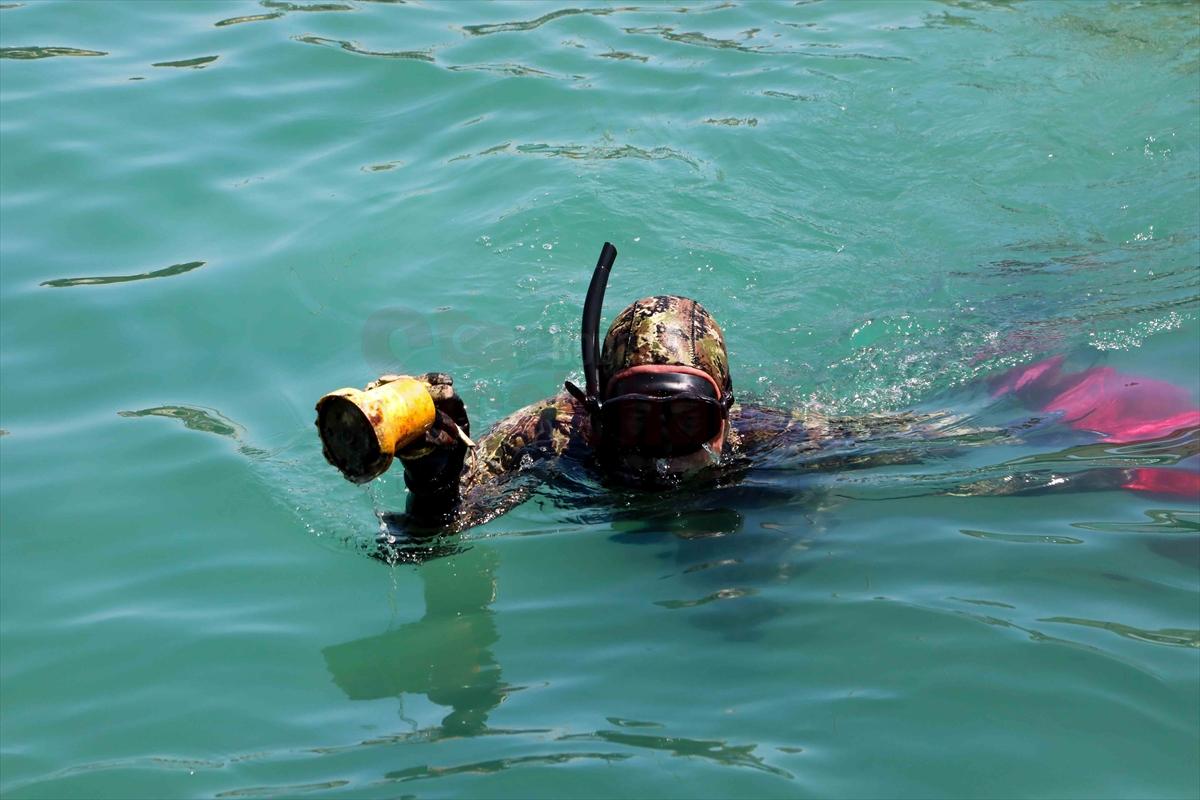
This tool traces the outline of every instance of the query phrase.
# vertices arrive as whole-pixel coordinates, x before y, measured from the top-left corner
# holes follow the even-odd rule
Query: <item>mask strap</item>
[[[588,412],[594,415],[598,413],[602,405],[598,398],[587,394],[586,392],[571,381],[565,381],[564,386],[570,395],[582,404],[586,408]]]

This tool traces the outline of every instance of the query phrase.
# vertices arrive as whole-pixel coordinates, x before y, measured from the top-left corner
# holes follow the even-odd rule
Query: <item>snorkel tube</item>
[[[588,289],[583,311],[581,329],[581,352],[584,371],[586,392],[569,381],[565,383],[567,390],[593,414],[598,413],[600,406],[599,369],[600,351],[599,330],[602,307],[609,275],[618,252],[612,243],[605,241]]]

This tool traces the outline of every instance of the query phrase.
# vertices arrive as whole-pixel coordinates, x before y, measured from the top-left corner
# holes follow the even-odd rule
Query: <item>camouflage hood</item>
[[[696,368],[711,376],[724,393],[730,393],[732,386],[724,337],[719,326],[706,309],[694,300],[678,296],[660,295],[637,300],[621,311],[613,321],[605,337],[599,366],[600,376],[600,390],[603,395],[611,378],[628,367],[646,365],[678,365]]]

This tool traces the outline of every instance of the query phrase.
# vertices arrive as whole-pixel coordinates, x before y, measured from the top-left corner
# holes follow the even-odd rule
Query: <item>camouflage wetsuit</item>
[[[528,406],[499,421],[472,449],[462,448],[461,459],[405,462],[405,476],[410,490],[409,523],[449,531],[462,530],[489,521],[523,502],[543,478],[554,473],[556,459],[567,458],[603,477],[607,471],[596,457],[590,416],[582,403],[564,390],[555,396]],[[723,333],[711,315],[694,300],[672,296],[655,296],[632,303],[615,318],[605,338],[600,363],[601,391],[621,370],[640,365],[674,365],[699,369],[712,377],[725,394],[733,391]],[[721,457],[721,467],[745,462],[765,452],[786,448],[795,455],[810,454],[833,442],[859,441],[881,435],[911,435],[926,438],[939,421],[932,417],[912,414],[835,419],[813,412],[786,412],[737,402],[731,407]],[[870,463],[894,463],[898,456],[876,455]]]
[[[1154,456],[1172,468],[1094,469],[1065,473],[1043,470],[986,478],[943,489],[948,494],[997,495],[1050,491],[1127,489],[1200,499],[1200,474],[1194,468],[1174,469],[1194,460],[1200,447],[1200,412],[1180,388],[1168,393],[1159,383],[1094,369],[1066,375],[1036,364],[999,377],[997,394],[1013,390],[1029,405],[1076,428],[1105,436],[1100,441],[1131,441],[1135,434],[1113,439],[1124,430],[1117,422],[1133,420],[1135,432],[1152,431],[1151,440],[1167,437],[1166,454]],[[472,449],[461,446],[405,463],[405,476],[410,492],[405,531],[458,531],[489,521],[522,503],[543,481],[565,473],[563,458],[604,480],[617,477],[592,434],[592,421],[582,403],[565,390],[553,397],[523,408],[496,424]],[[730,410],[719,464],[708,478],[721,480],[762,459],[827,471],[920,461],[930,453],[919,441],[962,445],[964,432],[972,441],[1002,439],[1024,427],[967,431],[956,425],[960,418],[949,414],[904,414],[831,417],[812,411],[790,412],[735,402]],[[613,377],[634,366],[675,365],[704,371],[727,394],[733,390],[722,329],[701,305],[683,297],[655,296],[632,303],[615,318],[605,338],[600,361],[600,390],[602,399]],[[381,544],[397,541],[395,535],[383,534]],[[955,440],[946,439],[953,427]]]

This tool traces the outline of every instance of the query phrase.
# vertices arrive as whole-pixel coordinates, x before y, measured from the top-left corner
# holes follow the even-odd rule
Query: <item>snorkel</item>
[[[581,329],[581,346],[586,392],[570,381],[565,382],[565,387],[572,396],[583,404],[594,419],[600,410],[599,364],[600,358],[600,320],[606,287],[611,269],[617,255],[617,249],[607,240],[603,246],[588,289],[583,311]]]

